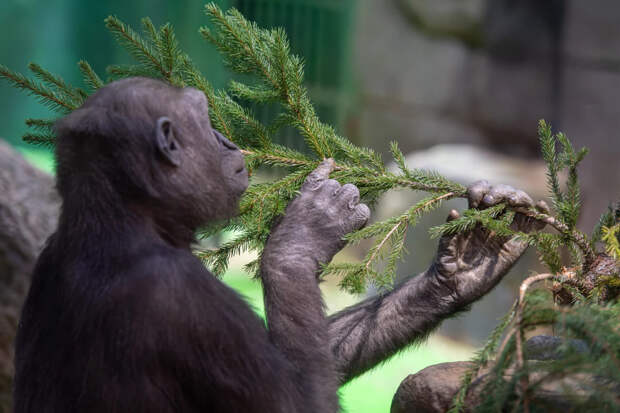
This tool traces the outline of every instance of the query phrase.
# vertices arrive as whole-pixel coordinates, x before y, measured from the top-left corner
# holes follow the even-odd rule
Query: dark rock
[[[567,339],[555,336],[539,335],[528,339],[525,344],[525,355],[528,360],[536,360],[541,361],[561,359],[566,350],[582,353],[588,352],[588,346],[583,340]],[[565,347],[561,347],[564,343]]]
[[[421,413],[444,412],[448,410],[451,406],[453,398],[460,386],[461,378],[467,370],[471,366],[471,362],[454,362],[450,363],[442,363],[431,366],[424,369],[415,374],[409,375],[400,385],[393,399],[391,409],[391,413],[397,413],[414,412]]]
[[[13,342],[22,305],[29,286],[32,267],[46,239],[55,228],[59,211],[60,199],[54,188],[53,178],[33,167],[7,144],[0,139],[0,359],[0,412],[11,411],[10,407],[13,371]]]

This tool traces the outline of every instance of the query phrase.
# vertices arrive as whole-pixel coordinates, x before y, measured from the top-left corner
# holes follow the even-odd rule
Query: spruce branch
[[[585,262],[584,264],[585,268],[589,268],[596,258],[596,254],[592,249],[589,241],[585,235],[578,230],[570,229],[569,226],[550,215],[539,212],[535,210],[522,208],[513,208],[517,212],[538,220],[552,227],[573,241],[578,245],[585,257]]]
[[[59,76],[53,74],[35,63],[30,63],[28,66],[29,69],[38,79],[49,87],[55,90],[59,95],[64,97],[66,100],[70,101],[73,107],[79,107],[83,102],[87,95],[83,90],[70,86]]]
[[[472,362],[472,366],[466,371],[461,380],[461,386],[454,398],[452,408],[446,413],[459,413],[465,409],[465,401],[469,387],[473,381],[484,367],[489,363],[491,357],[494,355],[500,339],[502,336],[506,327],[511,323],[515,316],[518,303],[516,300],[510,311],[506,313],[491,333],[482,349],[478,351]],[[502,354],[510,337],[501,344],[498,354]]]
[[[554,274],[545,273],[547,274],[539,274],[529,277],[523,281],[519,289],[519,297],[515,320],[516,326],[516,367],[520,370],[524,368],[525,363],[523,353],[523,325],[524,319],[523,314],[525,306],[525,295],[528,289],[534,284],[554,277]],[[523,406],[524,412],[529,412],[529,400],[527,396],[528,382],[528,375],[522,375],[520,379],[521,393],[523,400]]]
[[[203,27],[200,31],[203,36],[219,49],[227,59],[225,60],[232,69],[238,72],[258,75],[267,86],[277,92],[287,109],[296,121],[295,124],[303,135],[313,151],[321,158],[333,156],[329,143],[329,137],[335,135],[332,128],[320,122],[302,84],[303,78],[303,66],[300,59],[290,54],[290,48],[285,34],[281,29],[271,30],[261,30],[253,23],[248,21],[237,11],[233,9],[225,13],[213,2],[206,5],[206,12],[219,29],[217,33]]]
[[[41,103],[49,108],[60,112],[64,114],[69,112],[77,108],[72,100],[66,99],[48,87],[28,78],[21,74],[10,70],[5,66],[0,64],[0,78],[3,78],[17,88],[25,91],[29,94],[35,96],[39,101]]]
[[[249,82],[231,81],[227,91],[215,90],[180,47],[170,23],[156,28],[148,17],[142,20],[142,32],[138,33],[114,16],[106,18],[106,26],[139,64],[124,66],[110,66],[107,70],[114,78],[138,75],[160,78],[179,86],[192,86],[204,92],[208,99],[212,124],[241,147],[250,172],[261,166],[284,167],[287,172],[284,177],[273,182],[251,186],[242,200],[239,218],[220,228],[241,230],[245,237],[254,237],[254,247],[259,251],[273,220],[293,197],[306,175],[312,171],[325,156],[335,156],[336,164],[332,179],[357,185],[364,201],[371,203],[386,191],[399,188],[430,193],[430,197],[413,206],[402,215],[373,225],[348,237],[349,244],[373,237],[377,239],[360,266],[346,266],[352,273],[345,283],[357,291],[364,287],[356,282],[373,281],[381,285],[392,278],[397,261],[405,251],[404,244],[407,230],[416,223],[419,215],[435,208],[445,199],[466,197],[466,188],[432,171],[407,168],[404,156],[395,142],[391,144],[391,154],[400,172],[388,172],[382,158],[373,150],[356,146],[318,118],[303,82],[304,73],[302,59],[292,54],[286,35],[282,29],[261,29],[234,9],[224,12],[211,2],[205,9],[214,27],[200,29],[200,33],[220,51],[228,67],[239,73],[251,74],[255,77]],[[541,120],[539,127],[542,151],[548,166],[548,179],[558,217],[499,206],[484,211],[466,210],[460,219],[434,228],[431,232],[432,236],[456,234],[481,224],[501,236],[519,236],[538,248],[544,261],[557,270],[561,266],[557,250],[561,245],[578,246],[584,257],[585,268],[593,261],[594,253],[586,237],[574,228],[579,211],[580,200],[576,168],[586,151],[575,151],[565,135],[552,133],[550,125]],[[31,68],[44,84],[40,85],[17,74],[4,71],[14,82],[69,111],[85,96],[84,92],[65,83],[61,78],[33,64]],[[557,229],[564,238],[533,234],[517,234],[509,228],[515,211],[547,223]],[[273,134],[285,124],[298,128],[313,154],[307,154],[272,143]],[[263,125],[242,102],[264,103],[277,101],[282,109],[271,125]],[[48,123],[31,121],[36,133],[29,135],[28,140],[40,143],[53,143],[53,130]],[[104,84],[86,62],[78,62],[86,84],[95,90]],[[211,254],[223,254],[218,266],[224,268],[231,253],[238,250],[227,246]],[[558,174],[564,168],[569,169],[566,193],[560,190]],[[386,264],[381,272],[373,267],[380,261]],[[342,272],[345,267],[330,267]],[[393,247],[386,255],[387,245]]]
[[[616,259],[620,259],[620,223],[610,227],[604,226],[602,229],[602,235],[601,239],[605,242],[606,253],[610,256]]]
[[[54,119],[39,119],[29,118],[25,120],[25,124],[29,127],[41,132],[53,132],[53,128],[56,120]]]
[[[119,42],[132,56],[146,68],[150,69],[158,73],[166,79],[168,72],[159,58],[158,59],[157,53],[152,44],[146,41],[130,27],[115,16],[109,16],[104,21],[106,26]]]
[[[53,148],[55,141],[55,135],[50,133],[41,132],[39,133],[28,133],[24,134],[22,138],[25,142],[33,145],[46,147]]]
[[[95,91],[100,88],[103,87],[104,83],[101,79],[92,68],[89,63],[81,59],[78,63],[79,70],[82,72],[84,82],[93,90]]]

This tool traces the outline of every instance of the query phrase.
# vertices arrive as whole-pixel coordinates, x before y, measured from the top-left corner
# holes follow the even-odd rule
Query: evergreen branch
[[[83,103],[84,97],[84,92],[67,84],[61,77],[53,74],[35,63],[31,63],[27,66],[34,74],[37,78],[55,90],[75,107],[79,107]]]
[[[24,122],[27,126],[41,132],[54,133],[54,125],[57,120],[43,119],[37,119],[29,118]]]
[[[381,241],[372,249],[372,253],[366,261],[365,259],[365,266],[367,271],[379,252],[383,247],[387,240],[391,238],[392,234],[402,225],[404,225],[406,230],[407,221],[403,220],[399,220],[389,231]]]
[[[606,226],[612,226],[616,223],[614,207],[613,209],[611,205],[609,205],[607,210],[600,216],[598,221],[593,230],[591,237],[591,247],[594,248],[596,242],[601,241],[602,233],[602,228]]]
[[[55,135],[51,133],[47,132],[42,132],[38,133],[27,133],[22,136],[22,140],[30,144],[47,147],[50,148],[54,146],[56,139]]]
[[[232,255],[237,255],[242,252],[250,250],[256,243],[255,234],[250,232],[246,232],[233,240],[224,244],[219,248],[215,250],[197,250],[194,252],[196,256],[205,262],[205,264],[211,267],[211,271],[219,277],[220,277],[227,271],[229,259]]]
[[[333,130],[319,121],[312,106],[309,102],[305,89],[299,84],[289,89],[287,81],[293,80],[285,72],[289,70],[296,74],[295,79],[303,78],[300,60],[290,58],[289,46],[285,34],[281,31],[273,31],[261,30],[253,23],[248,22],[239,12],[234,9],[224,14],[218,6],[210,2],[206,7],[206,12],[221,29],[219,36],[214,35],[208,28],[201,28],[200,33],[223,53],[231,58],[229,62],[234,61],[238,64],[229,66],[241,73],[255,73],[261,76],[273,89],[279,93],[281,99],[294,116],[301,131],[316,154],[321,158],[331,156],[331,151],[326,143],[325,135],[334,135]],[[272,72],[278,66],[281,83]],[[270,62],[270,56],[276,56],[276,62]],[[260,55],[263,50],[272,54]],[[292,90],[297,90],[293,95]],[[260,47],[257,47],[261,39]]]
[[[147,16],[141,19],[141,24],[143,33],[147,36],[150,43],[155,45],[159,40],[159,36],[158,32],[153,23],[150,17]]]
[[[221,91],[216,94],[218,108],[228,120],[228,123],[236,125],[236,127],[230,136],[231,139],[240,146],[249,147],[258,147],[262,149],[269,148],[272,141],[267,128],[252,116],[249,109],[243,107],[232,99],[229,95]]]
[[[108,16],[104,21],[106,26],[118,40],[132,56],[146,67],[152,69],[164,77],[168,78],[166,69],[157,55],[152,46],[142,39],[141,36],[115,16]]]
[[[541,119],[539,123],[538,131],[541,149],[542,154],[547,166],[547,179],[554,207],[563,202],[563,195],[560,190],[558,177],[559,167],[556,151],[556,139],[551,130],[551,126]]]
[[[77,108],[73,101],[62,97],[49,88],[30,79],[19,73],[12,71],[5,66],[0,64],[0,78],[3,78],[10,82],[16,88],[24,90],[29,94],[35,96],[42,104],[62,113],[67,113]]]
[[[250,151],[241,149],[241,152],[246,156],[262,160],[266,164],[277,166],[302,166],[312,168],[317,166],[320,162],[307,159],[303,159],[301,153],[299,158],[295,158],[286,156],[282,156],[278,154],[273,154],[273,150],[272,152],[259,151],[261,150]]]
[[[523,314],[525,306],[525,295],[528,289],[534,284],[538,282],[553,278],[555,274],[546,273],[532,276],[523,281],[519,289],[519,297],[515,320],[516,326],[516,366],[518,370],[522,370],[524,368],[523,343],[523,323],[524,321]],[[529,412],[529,400],[527,396],[527,391],[529,382],[527,374],[523,374],[520,379],[521,392],[523,399],[523,404],[524,412]]]
[[[404,156],[400,149],[399,150],[398,144],[395,140],[390,143],[390,150],[394,160],[396,164],[400,170],[403,175],[408,178],[411,178],[411,174],[408,168],[407,168]]]
[[[577,167],[588,151],[585,147],[576,153],[571,143],[563,132],[561,132],[556,135],[563,148],[562,156],[566,167],[568,168],[568,179],[566,184],[567,188],[566,195],[562,204],[562,208],[560,216],[570,229],[574,229],[579,215],[581,202],[580,195],[580,190],[577,173]]]
[[[453,404],[451,408],[447,413],[458,413],[465,410],[465,402],[468,391],[473,379],[477,377],[481,369],[487,365],[491,357],[495,352],[498,343],[505,329],[513,321],[516,311],[518,301],[516,301],[509,312],[504,316],[498,325],[494,328],[482,349],[476,355],[472,362],[472,366],[466,371],[461,380],[461,385],[459,390],[453,400]],[[502,345],[497,353],[502,354],[507,342],[507,339]]]
[[[331,263],[323,268],[322,275],[320,276],[324,277],[330,274],[341,278],[339,285],[340,288],[352,294],[359,294],[364,292],[365,282],[367,278],[377,278],[377,275],[367,268],[362,264],[340,263],[339,264]],[[369,275],[368,271],[372,272]]]
[[[620,259],[620,239],[619,241],[620,233],[620,223],[610,227],[604,226],[602,229],[602,239],[605,243],[606,253],[610,256],[616,259]]]
[[[584,264],[585,268],[590,268],[596,257],[594,252],[591,247],[589,242],[584,234],[576,230],[571,230],[567,225],[555,218],[547,214],[544,214],[532,209],[517,207],[519,208],[511,208],[516,212],[520,213],[545,223],[568,237],[578,245],[585,257],[585,262]]]
[[[376,223],[353,233],[346,235],[344,239],[349,243],[355,243],[367,238],[378,236],[383,237],[371,247],[362,263],[365,273],[371,279],[376,282],[378,286],[384,286],[388,281],[392,281],[394,276],[398,259],[403,255],[404,245],[407,230],[410,225],[414,226],[417,222],[418,217],[423,213],[428,212],[439,207],[442,202],[455,196],[454,192],[438,195],[424,199],[417,203],[400,216],[391,218],[383,222]],[[391,247],[386,263],[385,269],[380,273],[374,270],[373,266],[382,254],[389,240]]]
[[[164,76],[168,79],[171,79],[175,67],[175,63],[178,59],[179,55],[179,46],[172,27],[168,22],[160,28],[158,39],[159,40],[156,44],[157,49],[161,57],[162,65],[165,70],[166,75]]]
[[[142,65],[110,65],[106,68],[106,72],[110,75],[113,80],[130,77],[143,77],[160,78],[160,73],[154,70],[153,68]]]
[[[331,141],[336,147],[339,152],[343,154],[344,157],[354,164],[362,165],[367,164],[369,165],[381,173],[385,173],[386,171],[385,165],[381,158],[381,156],[371,149],[354,145],[351,141],[341,136],[335,134],[331,139]]]
[[[473,230],[476,225],[480,224],[484,225],[489,223],[493,219],[499,216],[506,209],[506,205],[502,203],[483,210],[471,209],[465,210],[459,218],[446,222],[438,226],[432,227],[429,231],[430,238],[436,238],[458,234]]]
[[[401,187],[434,193],[439,192],[454,192],[454,197],[466,198],[466,188],[459,184],[447,180],[436,173],[423,170],[417,170],[411,171],[411,176],[407,178],[389,173],[347,164],[340,162],[335,165],[334,172],[343,172],[343,174],[334,174],[339,179],[347,180],[353,177],[361,177],[353,182],[363,186],[368,186],[381,187],[386,189],[390,189],[394,187]],[[316,167],[319,162],[310,159],[290,158],[286,156],[275,156],[268,152],[253,150],[241,150],[244,155],[263,160],[267,162],[273,161],[275,165],[288,166],[301,166]]]
[[[229,85],[229,90],[231,94],[239,99],[261,103],[267,103],[278,99],[279,95],[276,89],[266,87],[263,85],[249,86],[239,82],[232,80]]]
[[[104,83],[101,79],[95,72],[92,68],[89,63],[83,60],[78,61],[78,66],[83,76],[84,82],[89,85],[91,89],[96,90],[103,87]]]

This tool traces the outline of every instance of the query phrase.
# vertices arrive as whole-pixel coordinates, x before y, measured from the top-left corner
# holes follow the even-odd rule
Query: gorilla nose
[[[232,150],[238,150],[239,148],[225,137],[220,132],[215,129],[213,129],[215,135],[219,142],[226,148]]]

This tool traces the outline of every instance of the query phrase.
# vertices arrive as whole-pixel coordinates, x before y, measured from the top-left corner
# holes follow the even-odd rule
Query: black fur
[[[135,78],[114,82],[90,97],[85,105],[57,123],[57,185],[64,202],[58,228],[38,260],[18,331],[16,347],[15,413],[128,412],[334,412],[338,410],[337,386],[364,372],[410,344],[425,337],[446,318],[465,309],[495,286],[525,250],[527,244],[494,236],[481,228],[441,239],[437,256],[428,271],[401,284],[392,291],[366,300],[327,318],[315,276],[343,245],[342,235],[361,227],[368,220],[370,209],[359,201],[359,189],[327,178],[335,164],[326,159],[309,177],[272,232],[263,252],[261,271],[269,330],[238,295],[211,275],[190,252],[194,231],[201,224],[233,215],[248,179],[239,150],[210,126],[206,97],[195,89],[177,89],[156,80]],[[484,208],[503,202],[515,207],[534,207],[528,195],[505,185],[492,186],[483,180],[469,187],[470,206]],[[527,232],[536,225],[517,214],[515,229]],[[545,204],[535,206],[545,213]]]
[[[15,413],[123,412],[318,412],[325,399],[336,397],[337,383],[325,390],[330,396],[306,387],[306,372],[275,345],[263,323],[237,294],[210,274],[188,249],[197,225],[233,214],[248,180],[239,149],[211,129],[204,94],[192,89],[177,89],[155,80],[136,78],[115,82],[95,93],[85,105],[57,123],[57,185],[64,202],[58,228],[39,258],[20,322],[16,346]],[[319,319],[323,311],[320,299],[317,304]],[[297,312],[317,311],[311,308],[297,308]]]

